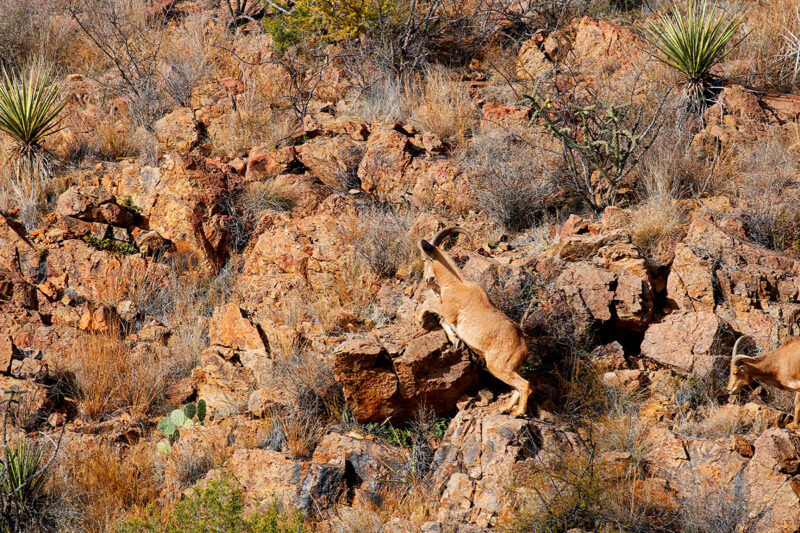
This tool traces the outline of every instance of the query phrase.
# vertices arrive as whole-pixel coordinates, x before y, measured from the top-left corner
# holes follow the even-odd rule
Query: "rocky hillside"
[[[19,490],[0,483],[0,516],[7,531],[526,532],[693,531],[800,532],[800,434],[790,431],[794,394],[757,383],[735,396],[726,392],[733,343],[744,334],[748,354],[767,353],[800,332],[800,94],[789,35],[800,30],[790,2],[750,2],[727,54],[714,64],[699,106],[692,105],[679,72],[659,61],[647,29],[669,5],[629,2],[474,3],[388,4],[374,13],[368,1],[359,25],[322,3],[97,0],[29,3],[0,0],[2,61],[11,72],[47,67],[66,100],[58,128],[33,148],[46,164],[25,171],[17,138],[2,134],[3,167],[0,171],[0,394],[5,415],[1,462],[9,469],[24,455],[36,464]],[[451,224],[470,230],[474,239],[452,238],[447,249],[467,277],[484,285],[495,305],[522,326],[532,355],[522,370],[533,390],[527,418],[498,413],[511,393],[466,346],[454,347],[430,313],[420,322],[422,258],[414,243]],[[734,3],[721,2],[717,18],[737,12]]]

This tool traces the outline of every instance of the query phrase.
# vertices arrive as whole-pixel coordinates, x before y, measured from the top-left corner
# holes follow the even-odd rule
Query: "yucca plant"
[[[12,156],[17,176],[36,177],[44,178],[52,175],[50,154],[41,144],[44,138],[60,130],[59,116],[66,103],[61,85],[55,82],[51,69],[40,65],[35,65],[24,74],[10,74],[3,68],[3,77],[0,81],[0,129],[9,135],[15,144]]]
[[[9,437],[9,426],[13,424],[16,417],[19,391],[4,389],[1,391],[8,397],[0,403],[3,411],[0,446],[0,531],[44,531],[50,529],[43,526],[51,521],[51,509],[47,504],[46,484],[53,464],[60,447],[61,437],[56,441],[43,433],[43,440],[34,443],[23,437],[13,439]]]
[[[44,473],[47,460],[44,448],[22,439],[7,450],[7,464],[0,478],[0,488],[5,496],[23,503],[29,503],[38,496],[46,479]]]
[[[711,4],[706,0],[688,0],[686,9],[682,10],[677,3],[673,2],[670,11],[649,22],[645,35],[646,41],[656,50],[653,54],[656,59],[678,71],[685,79],[685,89],[690,109],[695,110],[702,110],[710,97],[713,84],[712,68],[731,52],[732,48],[728,46],[743,21],[744,13],[740,11],[729,14],[718,13],[716,4]]]

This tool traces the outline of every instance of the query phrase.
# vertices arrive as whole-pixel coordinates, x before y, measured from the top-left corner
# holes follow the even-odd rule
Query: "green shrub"
[[[390,19],[396,15],[396,7],[392,0],[350,0],[343,2],[336,0],[299,0],[291,10],[284,6],[285,12],[278,16],[265,19],[265,29],[272,37],[275,48],[280,51],[299,43],[303,37],[308,37],[312,43],[344,41],[368,32],[382,21]]]
[[[206,487],[194,490],[192,495],[168,509],[163,513],[159,513],[152,505],[148,509],[148,517],[128,520],[119,525],[117,529],[117,533],[203,533],[211,531],[218,533],[305,533],[310,531],[305,525],[305,516],[298,511],[283,512],[277,503],[273,503],[264,511],[255,513],[247,519],[244,515],[244,506],[241,490],[233,480],[224,478],[210,481]]]
[[[673,3],[670,12],[662,15],[650,22],[645,38],[655,49],[654,57],[663,63],[678,71],[685,79],[685,89],[690,109],[695,110],[702,110],[708,100],[712,83],[711,69],[723,59],[733,48],[725,48],[736,33],[744,18],[744,13],[736,12],[731,15],[718,16],[716,4],[710,5],[707,0],[689,0],[684,13],[677,3]]]
[[[66,104],[61,85],[54,82],[52,70],[36,64],[24,75],[11,75],[3,68],[3,79],[0,85],[0,129],[9,135],[16,144],[13,155],[17,176],[23,173],[28,176],[43,176],[48,177],[52,174],[47,153],[41,145],[42,139],[60,130],[58,116]]]
[[[99,250],[112,251],[125,255],[132,255],[139,252],[138,246],[134,243],[121,241],[110,238],[99,239],[92,235],[85,235],[81,239],[88,244]]]

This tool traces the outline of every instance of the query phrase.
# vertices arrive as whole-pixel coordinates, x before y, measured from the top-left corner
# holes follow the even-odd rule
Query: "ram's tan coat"
[[[742,387],[753,384],[754,379],[768,385],[795,393],[794,420],[787,426],[793,430],[799,430],[798,421],[800,417],[800,337],[793,337],[786,339],[778,349],[760,359],[737,354],[738,347],[744,336],[737,340],[733,350],[728,388],[731,393],[737,393]]]
[[[425,311],[429,310],[439,315],[441,323],[451,342],[458,345],[459,339],[477,354],[485,359],[488,369],[494,376],[514,388],[511,399],[502,411],[521,416],[526,413],[530,387],[528,381],[517,373],[528,357],[528,350],[521,328],[491,303],[485,289],[479,284],[464,278],[459,268],[449,256],[437,246],[427,241],[419,240],[418,245],[426,260],[425,277],[427,282],[432,283],[434,279],[438,285],[439,294],[430,291],[418,314],[420,319]],[[437,242],[443,231],[432,241]],[[459,228],[446,228],[453,231]]]

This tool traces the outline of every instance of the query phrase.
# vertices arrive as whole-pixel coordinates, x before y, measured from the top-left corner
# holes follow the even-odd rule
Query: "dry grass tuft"
[[[83,412],[89,419],[96,420],[102,419],[121,409],[142,414],[150,413],[157,406],[163,395],[166,375],[164,362],[160,361],[157,356],[144,349],[140,349],[121,339],[117,332],[96,334],[85,333],[78,336],[73,353],[66,363],[66,368],[61,370],[71,376],[68,384],[71,392],[79,402]]]
[[[298,199],[297,193],[290,183],[271,180],[264,182],[255,182],[248,184],[244,190],[233,198],[226,205],[226,210],[233,220],[228,229],[232,232],[232,249],[241,250],[246,246],[258,222],[263,211],[292,211]]]
[[[445,71],[438,69],[429,69],[421,84],[408,90],[409,107],[413,109],[411,116],[411,122],[422,130],[434,133],[446,142],[464,143],[478,122],[478,109],[470,96],[466,86],[452,79]]]
[[[314,450],[327,431],[329,425],[340,418],[343,401],[341,390],[334,378],[331,364],[306,346],[295,345],[286,347],[278,347],[273,354],[273,364],[267,365],[260,369],[256,377],[260,384],[280,391],[288,400],[282,405],[271,408],[268,414],[272,425],[271,431],[266,440],[266,445],[273,449],[285,451],[297,458],[308,458],[313,454]]]
[[[770,139],[743,156],[739,167],[740,173],[736,194],[740,203],[744,208],[743,218],[745,231],[750,240],[762,246],[779,250],[789,249],[800,244],[800,233],[797,229],[796,223],[800,215],[800,208],[797,203],[798,189],[796,177],[800,167],[796,157],[789,152],[784,144],[776,139]]]
[[[333,518],[320,533],[358,533],[370,531],[388,531],[387,526],[391,522],[392,531],[399,533],[410,533],[420,531],[421,526],[427,521],[434,520],[434,503],[424,484],[415,484],[406,487],[402,490],[393,490],[388,492],[377,501],[366,497],[359,493],[350,506],[342,506],[336,509]]]
[[[740,29],[740,36],[747,36],[727,59],[728,74],[743,76],[746,84],[781,90],[790,90],[797,82],[792,55],[786,53],[792,50],[784,36],[790,33],[800,37],[800,19],[797,15],[797,2],[793,0],[776,0],[767,2],[756,2],[747,10],[746,17]]]
[[[675,201],[668,196],[655,196],[631,212],[631,232],[633,241],[646,255],[651,256],[655,253],[660,243],[668,239],[680,237],[684,221],[683,214]]]
[[[379,75],[374,82],[363,90],[349,107],[346,113],[362,118],[370,123],[378,122],[389,123],[400,120],[406,115],[407,102],[402,85],[398,80],[389,74]]]
[[[389,278],[396,276],[404,277],[417,276],[421,271],[422,265],[420,255],[408,230],[413,222],[411,213],[396,211],[387,206],[374,206],[362,210],[358,215],[344,218],[341,223],[342,236],[345,241],[353,245],[358,256],[378,277]]]
[[[542,220],[554,206],[553,200],[557,188],[546,167],[547,157],[541,146],[516,133],[498,128],[490,128],[477,134],[465,149],[461,159],[470,168],[471,178],[475,191],[475,207],[487,214],[509,231],[522,231],[530,228]]]
[[[692,418],[683,422],[676,427],[676,432],[703,438],[722,438],[742,433],[745,428],[747,421],[739,406],[727,405],[721,406],[712,404],[702,406]]]
[[[65,522],[62,530],[99,533],[111,530],[116,522],[125,515],[156,501],[159,496],[159,482],[153,460],[155,451],[150,444],[143,442],[132,447],[117,447],[107,444],[82,450],[80,460],[61,460],[56,469],[53,492],[62,496]]]

